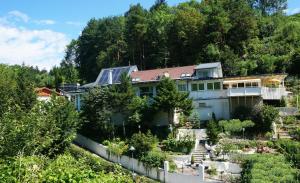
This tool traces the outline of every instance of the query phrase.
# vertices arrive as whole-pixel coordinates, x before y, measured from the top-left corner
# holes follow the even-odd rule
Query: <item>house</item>
[[[61,94],[57,92],[46,87],[41,87],[43,88],[36,88],[35,91],[37,95],[37,99],[40,101],[48,101],[50,100],[52,95],[62,96],[61,95]]]
[[[263,103],[271,104],[279,101],[288,94],[284,85],[285,74],[260,75],[250,76],[228,77],[224,77],[222,71],[222,66],[220,62],[216,62],[214,63],[206,63],[197,65],[140,71],[139,72],[136,66],[119,67],[103,69],[100,73],[95,82],[81,87],[82,91],[73,96],[78,99],[82,93],[91,87],[100,86],[105,86],[113,84],[118,84],[120,75],[124,73],[131,77],[133,85],[138,96],[143,96],[154,97],[156,94],[156,87],[161,78],[167,77],[175,81],[179,91],[184,92],[189,92],[189,97],[193,99],[194,111],[199,117],[203,121],[211,119],[214,113],[217,119],[230,119],[232,113],[240,106],[254,106]],[[154,117],[154,121],[157,121],[156,125],[167,125],[167,117],[163,112]],[[81,107],[77,105],[78,110]]]

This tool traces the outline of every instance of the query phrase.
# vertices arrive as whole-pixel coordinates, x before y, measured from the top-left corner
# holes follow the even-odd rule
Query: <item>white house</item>
[[[217,119],[229,119],[233,111],[240,106],[253,106],[262,103],[278,102],[283,97],[287,96],[287,92],[284,85],[284,80],[287,75],[281,74],[232,77],[223,77],[222,69],[220,61],[215,63],[210,63],[188,66],[140,71],[139,72],[136,66],[119,67],[102,69],[95,82],[82,86],[79,90],[73,91],[73,96],[75,96],[76,105],[79,110],[80,106],[80,97],[82,93],[91,87],[99,86],[103,86],[120,83],[120,75],[125,72],[129,76],[131,77],[133,86],[136,90],[136,94],[140,96],[147,96],[152,97],[156,95],[156,86],[162,77],[168,77],[175,81],[179,91],[185,92],[189,92],[189,96],[193,99],[194,112],[199,115],[200,120],[208,120],[212,118],[212,114],[214,113]],[[167,117],[162,113],[154,117],[154,121],[157,121],[157,125],[162,125],[167,124]]]

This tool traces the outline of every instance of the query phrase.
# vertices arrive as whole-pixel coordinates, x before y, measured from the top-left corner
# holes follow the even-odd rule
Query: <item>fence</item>
[[[159,168],[151,168],[146,166],[141,162],[137,160],[124,155],[119,157],[112,155],[108,153],[107,147],[103,146],[103,145],[96,142],[79,134],[77,134],[77,136],[74,142],[79,145],[86,148],[96,154],[112,162],[118,163],[122,165],[124,167],[130,170],[134,170],[136,172],[140,174],[159,181],[169,183],[183,183],[181,182],[190,183],[205,183],[204,178],[204,167],[200,165],[199,168],[199,175],[188,175],[177,173],[172,173],[168,172],[168,168],[163,169]],[[164,163],[167,164],[169,163]]]

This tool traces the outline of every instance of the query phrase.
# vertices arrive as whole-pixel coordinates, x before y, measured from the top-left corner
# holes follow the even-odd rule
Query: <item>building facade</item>
[[[162,78],[167,77],[175,81],[179,91],[182,92],[189,92],[189,96],[193,101],[194,112],[198,115],[201,120],[207,120],[211,119],[214,113],[217,119],[230,119],[231,115],[238,107],[243,106],[251,107],[263,103],[278,102],[284,97],[288,95],[284,85],[285,74],[268,75],[244,76],[238,77],[224,77],[222,71],[222,67],[220,62],[187,66],[140,71],[139,72],[136,66],[119,67],[113,68],[103,69],[100,73],[95,82],[80,87],[80,92],[74,92],[75,101],[77,109],[80,109],[80,97],[84,91],[92,87],[99,86],[105,86],[120,83],[120,74],[125,73],[131,77],[133,85],[138,96],[143,96],[154,97],[156,94],[156,87],[158,83]],[[166,118],[163,113],[161,113],[153,119],[157,121],[157,125],[163,125],[167,123]]]

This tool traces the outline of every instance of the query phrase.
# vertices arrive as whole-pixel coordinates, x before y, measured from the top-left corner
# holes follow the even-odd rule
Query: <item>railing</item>
[[[207,90],[203,91],[191,91],[190,94],[190,98],[197,99],[205,99],[222,98],[227,97],[227,94],[226,90]]]
[[[261,92],[261,88],[257,87],[255,88],[230,88],[227,90],[227,94],[229,97],[242,96],[260,96],[262,91]]]
[[[272,88],[266,87],[262,87],[262,98],[266,100],[279,100],[283,97],[287,95],[286,89],[282,87],[278,88]]]

